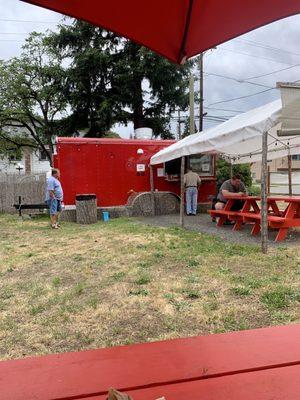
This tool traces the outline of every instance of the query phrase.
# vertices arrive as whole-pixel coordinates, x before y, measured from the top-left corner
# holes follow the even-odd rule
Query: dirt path
[[[246,224],[241,231],[232,231],[232,226],[224,226],[220,228],[216,226],[216,223],[212,223],[210,217],[205,214],[199,214],[196,216],[185,216],[185,227],[190,230],[201,232],[220,237],[225,240],[232,242],[241,244],[260,245],[260,235],[256,236],[257,237],[251,235],[251,231],[252,225]],[[179,225],[179,215],[164,215],[166,216],[146,217],[140,217],[138,220],[146,224],[164,227]],[[269,242],[271,246],[299,245],[300,245],[300,231],[294,230],[291,229],[286,240],[282,242],[276,243],[274,241],[278,230],[273,230],[269,231]]]

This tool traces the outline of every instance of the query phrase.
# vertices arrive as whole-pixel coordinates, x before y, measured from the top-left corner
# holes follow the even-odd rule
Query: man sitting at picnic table
[[[217,197],[217,201],[215,205],[215,210],[222,210],[227,202],[229,197],[233,197],[246,196],[247,194],[246,188],[244,184],[241,180],[241,175],[236,174],[230,179],[225,181],[221,186]],[[242,209],[244,204],[244,200],[236,200],[231,208],[231,211],[238,211]]]

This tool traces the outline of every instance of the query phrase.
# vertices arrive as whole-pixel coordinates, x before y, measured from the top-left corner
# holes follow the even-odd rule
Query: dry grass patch
[[[5,359],[41,354],[70,351],[202,334],[260,327],[300,321],[300,253],[295,247],[274,249],[268,256],[262,256],[256,247],[231,244],[210,236],[174,228],[161,228],[145,226],[133,220],[120,219],[88,226],[65,223],[60,231],[51,231],[48,227],[48,221],[43,218],[21,222],[14,216],[0,215],[1,230],[0,245],[0,358]]]

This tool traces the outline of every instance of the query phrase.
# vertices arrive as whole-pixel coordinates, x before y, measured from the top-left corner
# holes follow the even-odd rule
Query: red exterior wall
[[[64,201],[66,205],[75,204],[75,194],[93,193],[97,195],[98,206],[103,207],[125,205],[131,191],[137,192],[150,191],[150,170],[149,166],[150,158],[161,149],[171,145],[175,141],[146,140],[100,139],[72,138],[59,138],[57,144],[57,154],[54,159],[55,166],[60,169],[62,186],[64,191]],[[157,168],[163,168],[163,165],[154,166],[154,187],[159,191],[168,191],[180,194],[179,182],[169,182],[163,177],[158,177]],[[209,196],[215,194],[215,179],[206,179],[201,186],[198,202],[209,202]],[[137,164],[145,164],[145,172],[137,172]],[[137,154],[138,149],[142,149],[144,154]]]

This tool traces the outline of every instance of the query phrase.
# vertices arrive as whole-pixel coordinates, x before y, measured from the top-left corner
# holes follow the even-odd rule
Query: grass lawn
[[[261,327],[296,322],[300,322],[300,249],[282,247],[270,250],[269,256],[262,256],[258,247],[231,244],[210,236],[186,231],[176,228],[161,228],[145,226],[134,220],[122,219],[87,226],[65,223],[60,231],[49,230],[47,218],[38,218],[21,222],[14,216],[0,215],[0,359],[18,358],[31,355],[71,351],[172,338]]]

